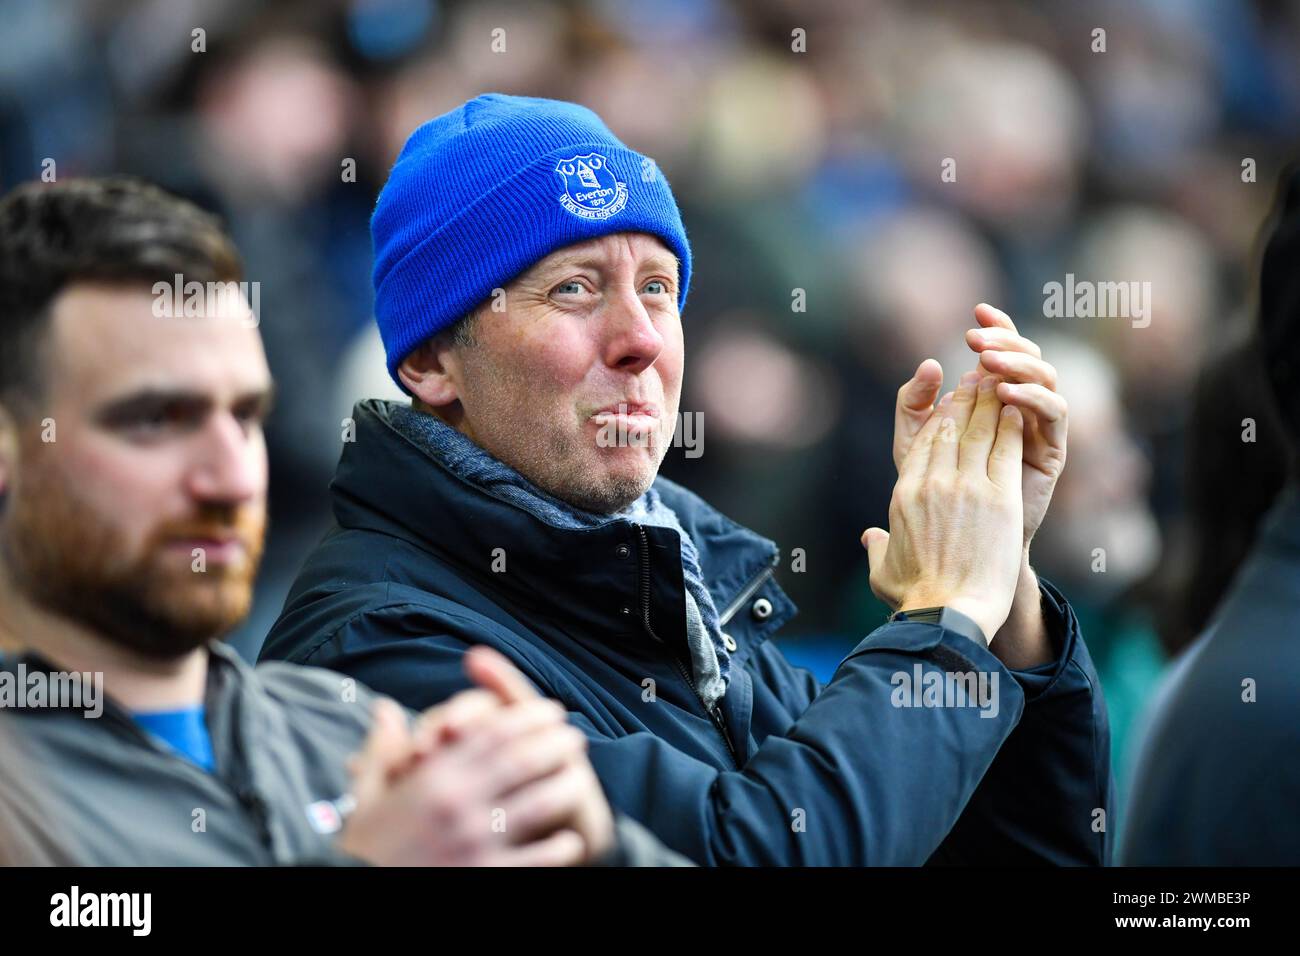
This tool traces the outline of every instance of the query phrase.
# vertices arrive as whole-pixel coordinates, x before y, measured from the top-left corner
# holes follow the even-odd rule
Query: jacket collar
[[[230,646],[219,640],[212,640],[206,645],[209,652],[205,680],[204,707],[209,716],[225,711],[233,697],[246,686],[251,669]],[[0,660],[0,669],[15,674],[33,675],[39,673],[47,678],[65,671],[36,650],[24,650],[12,659]],[[104,715],[130,722],[131,712],[114,697],[101,687]],[[85,709],[71,704],[57,705],[47,702],[44,706],[37,708],[25,708],[14,712],[26,714],[77,713]]]
[[[639,602],[638,551],[647,543],[653,570],[652,598],[657,604],[654,626],[667,638],[684,637],[684,600],[677,532],[664,528],[641,527],[622,517],[596,529],[577,530],[553,527],[520,507],[462,479],[392,426],[388,413],[394,403],[366,399],[354,408],[355,440],[346,444],[332,486],[335,516],[341,528],[365,529],[396,537],[431,552],[488,591],[506,591],[511,602],[533,612],[576,618],[584,625],[606,630],[615,625],[627,630]],[[733,522],[683,487],[659,476],[654,486],[696,544],[705,581],[722,618],[724,631],[740,597],[774,568],[780,555],[775,543]],[[793,604],[772,584],[779,597],[763,631],[764,637],[796,612]],[[507,574],[493,573],[493,559],[505,558]]]

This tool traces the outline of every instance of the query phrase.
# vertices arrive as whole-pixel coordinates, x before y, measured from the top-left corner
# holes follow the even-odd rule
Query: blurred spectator
[[[1287,479],[1289,454],[1285,437],[1274,412],[1257,340],[1252,336],[1215,357],[1200,374],[1194,394],[1186,465],[1187,513],[1182,535],[1165,549],[1166,573],[1159,579],[1165,590],[1164,612],[1159,615],[1160,640],[1169,654],[1181,652],[1203,631],[1256,540],[1259,524]]]
[[[937,197],[948,198],[959,207],[1022,242],[1057,227],[1074,211],[1086,130],[1083,105],[1077,86],[1061,66],[1045,54],[1024,45],[973,40],[937,29],[926,38],[925,54],[900,64],[900,95],[896,117],[901,149],[918,184]],[[951,159],[953,179],[943,179],[941,163]]]
[[[334,371],[344,346],[370,317],[368,217],[370,202],[363,188],[344,178],[346,161],[358,162],[347,145],[358,102],[356,87],[324,44],[300,33],[275,31],[253,36],[201,74],[197,83],[194,159],[208,191],[203,198],[224,212],[247,263],[251,279],[261,283],[261,328],[277,391],[277,409],[268,429],[272,479],[270,532],[253,614],[232,642],[246,653],[256,653],[305,551],[323,533],[327,511],[325,488],[340,448],[342,419],[327,417]]]
[[[1300,723],[1300,653],[1294,640],[1300,609],[1300,495],[1292,468],[1250,551],[1203,635],[1180,655],[1148,713],[1121,845],[1121,860],[1130,865],[1295,865],[1300,862],[1300,827],[1293,810],[1300,801],[1300,765],[1295,761]],[[1294,166],[1283,180],[1260,275],[1259,332],[1268,392],[1275,403],[1291,466],[1300,438],[1300,274],[1294,267],[1300,252],[1300,172]],[[1231,511],[1236,527],[1215,516],[1229,542],[1245,533],[1251,514]],[[1227,436],[1216,436],[1221,455],[1235,460],[1243,454]],[[1240,406],[1241,398],[1229,392],[1228,404]],[[1253,509],[1259,497],[1247,492]]]
[[[1108,210],[1085,223],[1072,271],[1078,280],[1150,283],[1150,299],[1142,316],[1103,316],[1072,320],[1101,346],[1120,371],[1125,398],[1136,415],[1138,429],[1150,436],[1169,435],[1185,422],[1184,407],[1191,383],[1212,336],[1222,337],[1219,284],[1211,248],[1190,224],[1159,209],[1131,207]]]

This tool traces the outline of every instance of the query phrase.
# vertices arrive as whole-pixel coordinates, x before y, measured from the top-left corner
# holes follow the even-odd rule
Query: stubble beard
[[[512,383],[504,377],[488,377],[492,384],[475,404],[494,421],[501,422],[503,411],[512,427],[486,435],[479,428],[479,433],[470,435],[480,446],[548,494],[575,507],[595,514],[606,515],[620,511],[644,494],[654,481],[669,444],[658,427],[645,437],[645,452],[654,464],[639,474],[611,473],[604,468],[603,456],[622,449],[602,448],[586,435],[586,423],[574,415],[575,428],[571,432],[562,427],[538,428],[535,414],[512,400],[513,396],[530,392],[528,382]],[[639,442],[643,436],[629,436]]]

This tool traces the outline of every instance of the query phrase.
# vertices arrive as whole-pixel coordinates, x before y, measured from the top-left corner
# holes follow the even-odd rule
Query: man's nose
[[[253,440],[244,426],[231,414],[223,412],[212,416],[197,438],[196,457],[189,475],[190,493],[198,500],[205,503],[238,505],[253,500],[265,492],[266,480],[266,452],[262,442]]]
[[[607,333],[605,363],[611,367],[637,373],[653,365],[664,347],[664,337],[656,327],[651,316],[634,290],[628,290],[611,299],[607,307],[606,325]]]

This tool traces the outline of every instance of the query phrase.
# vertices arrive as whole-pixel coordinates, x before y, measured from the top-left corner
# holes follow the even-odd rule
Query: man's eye
[[[138,409],[124,415],[115,422],[116,426],[129,435],[140,438],[148,438],[162,435],[168,432],[184,430],[195,426],[202,415],[197,410],[189,407],[184,403],[165,403]]]
[[[169,406],[160,406],[143,411],[127,422],[127,426],[140,430],[154,430],[163,428],[177,423],[181,416],[176,408]]]
[[[159,437],[178,427],[176,419],[165,411],[161,410],[139,415],[128,420],[121,422],[119,427],[124,434],[135,439],[147,439]]]
[[[662,280],[650,280],[645,286],[643,291],[653,295],[667,294],[669,290],[666,282]]]
[[[560,284],[552,291],[561,294],[579,294],[583,291],[583,287],[581,283],[576,281],[571,281]]]
[[[244,406],[240,406],[233,409],[232,414],[241,425],[247,429],[263,426],[267,415],[267,408],[260,403]]]

